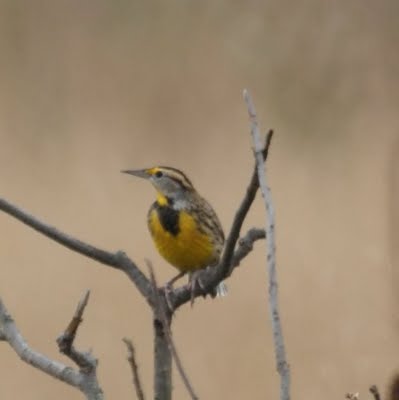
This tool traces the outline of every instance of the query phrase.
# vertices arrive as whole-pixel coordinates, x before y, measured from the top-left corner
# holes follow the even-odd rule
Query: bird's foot
[[[172,298],[174,287],[173,289],[173,284],[187,273],[185,272],[180,272],[179,274],[174,277],[165,284],[164,289],[165,299],[170,311],[172,312],[174,311]]]
[[[169,282],[167,282],[164,287],[164,290],[165,300],[170,312],[174,313],[173,301],[172,296],[173,298],[173,285]]]
[[[195,297],[195,291],[197,287],[198,286],[202,291],[206,290],[205,286],[201,280],[200,275],[202,271],[195,271],[191,273],[190,274],[189,280],[189,284],[191,295],[190,303],[192,307],[194,305]]]

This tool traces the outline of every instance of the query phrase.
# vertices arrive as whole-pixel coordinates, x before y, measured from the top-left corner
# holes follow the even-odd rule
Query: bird
[[[205,268],[215,266],[219,263],[225,240],[223,229],[218,217],[211,205],[199,194],[186,174],[177,168],[162,166],[135,170],[129,169],[120,172],[147,180],[153,185],[156,191],[156,199],[149,209],[147,216],[148,227],[156,248],[162,257],[180,272],[165,285],[169,288],[176,281],[188,273],[191,289],[191,302],[193,303],[195,287],[197,283],[201,285],[197,273]],[[215,289],[212,295],[224,296],[227,292],[227,287],[222,281]]]

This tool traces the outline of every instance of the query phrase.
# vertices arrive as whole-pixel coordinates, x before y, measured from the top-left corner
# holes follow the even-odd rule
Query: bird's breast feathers
[[[148,224],[151,235],[160,254],[171,264],[181,271],[190,271],[203,268],[215,262],[219,256],[215,251],[215,245],[210,237],[200,229],[195,218],[186,211],[182,210],[176,210],[172,207],[168,205],[161,205],[156,202],[151,208],[148,215]]]

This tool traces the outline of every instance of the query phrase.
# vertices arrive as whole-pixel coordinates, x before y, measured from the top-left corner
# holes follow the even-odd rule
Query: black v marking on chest
[[[169,205],[159,205],[156,201],[153,206],[158,215],[161,224],[164,229],[170,233],[175,236],[180,232],[179,223],[179,211],[176,210]]]

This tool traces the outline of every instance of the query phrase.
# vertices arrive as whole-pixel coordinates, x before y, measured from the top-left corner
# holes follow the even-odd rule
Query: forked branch
[[[75,349],[74,342],[78,328],[83,321],[83,313],[88,302],[90,294],[89,289],[80,301],[72,318],[64,332],[57,338],[57,342],[60,352],[64,354],[78,365],[82,371],[85,371],[85,373],[90,374],[97,368],[97,360],[89,353],[81,352]]]
[[[90,353],[81,353],[75,350],[74,351],[79,357],[72,356],[71,358],[80,366],[84,367],[78,371],[57,361],[52,360],[46,356],[30,348],[18,329],[13,319],[9,313],[1,299],[0,300],[0,329],[2,333],[1,339],[7,342],[14,350],[22,360],[45,373],[70,385],[77,388],[83,392],[88,400],[103,400],[103,393],[96,376],[96,360]],[[81,321],[81,314],[77,312],[63,334],[70,337],[71,347],[76,333],[76,330]],[[88,294],[85,297],[87,303]]]

